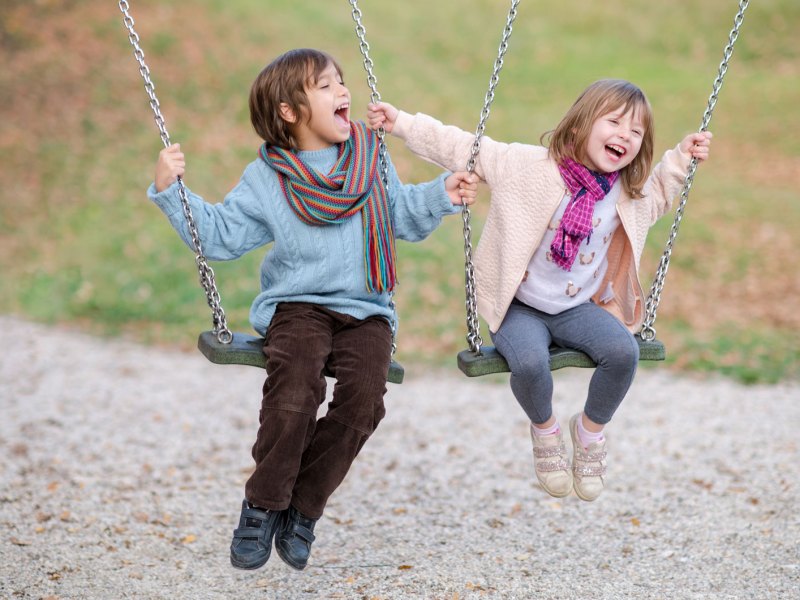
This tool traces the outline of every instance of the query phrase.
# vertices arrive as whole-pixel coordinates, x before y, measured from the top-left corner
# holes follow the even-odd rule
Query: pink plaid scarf
[[[592,171],[572,159],[565,158],[562,164],[559,164],[559,171],[572,197],[565,210],[551,246],[553,261],[565,271],[570,271],[578,253],[579,247],[584,239],[589,239],[593,229],[592,220],[595,203],[603,199],[610,190],[618,176],[618,172],[604,174]]]

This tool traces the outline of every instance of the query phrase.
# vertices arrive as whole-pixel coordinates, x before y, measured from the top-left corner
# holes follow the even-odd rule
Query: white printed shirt
[[[592,233],[582,243],[570,271],[565,271],[553,262],[550,248],[564,212],[572,196],[566,193],[554,215],[540,244],[529,263],[524,278],[515,295],[519,301],[548,314],[558,314],[568,309],[588,301],[599,291],[608,267],[607,255],[610,241],[620,222],[616,209],[621,187],[618,179],[606,196],[595,204],[592,218],[593,228]],[[601,294],[601,302],[609,302],[613,297],[613,291],[610,287]]]

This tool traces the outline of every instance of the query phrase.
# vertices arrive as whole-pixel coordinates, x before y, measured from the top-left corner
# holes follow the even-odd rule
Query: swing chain
[[[357,0],[349,0],[352,7],[352,17],[356,24],[356,32],[359,39],[359,48],[363,58],[363,64],[364,68],[367,73],[367,82],[371,91],[370,100],[373,103],[377,103],[382,99],[377,88],[377,79],[373,71],[374,64],[369,55],[370,46],[366,40],[366,30],[362,23],[362,14],[357,4]],[[380,127],[377,132],[379,140],[379,156],[381,175],[388,192],[388,162],[386,158],[387,152],[385,141],[385,131],[383,127]]]
[[[359,39],[359,48],[363,58],[363,65],[367,75],[367,82],[370,89],[370,101],[374,104],[380,102],[381,97],[377,87],[377,79],[373,70],[374,64],[369,55],[370,47],[366,39],[366,30],[362,22],[362,13],[357,4],[357,0],[348,0],[352,8],[351,14],[356,26],[356,33]],[[381,126],[377,132],[379,143],[379,167],[382,180],[387,193],[389,192],[387,148],[385,142],[385,129]],[[390,322],[392,334],[392,357],[397,349],[396,337],[397,333],[397,316],[394,300],[394,291],[390,292],[389,308],[394,316]]]
[[[693,182],[698,163],[697,158],[692,158],[682,189],[679,203],[669,236],[647,299],[645,305],[645,316],[641,333],[642,339],[649,341],[654,340],[656,336],[654,325],[656,318],[673,248],[683,216]],[[711,93],[704,113],[699,131],[703,132],[707,130],[733,51],[749,0],[739,0],[739,8],[734,20],[734,26],[730,33],[728,42],[724,49],[723,58],[718,70],[718,74],[713,84]]]
[[[480,332],[480,326],[477,308],[475,275],[472,257],[471,226],[471,212],[469,207],[466,203],[462,205],[462,213],[465,260],[465,285],[468,334],[466,338],[470,349],[474,354],[479,355],[483,342]],[[484,102],[467,166],[467,171],[473,174],[481,145],[481,141],[490,112],[490,108],[493,101],[509,40],[512,33],[512,26],[517,14],[517,10],[520,0],[512,0],[502,38]]]
[[[198,270],[200,282],[205,291],[208,304],[212,311],[213,329],[218,341],[223,344],[231,343],[233,336],[227,325],[225,313],[221,305],[221,299],[217,289],[214,272],[204,255],[199,235],[188,199],[188,194],[182,179],[178,177],[179,194],[183,211],[196,254],[195,260]],[[129,13],[129,3],[125,0],[119,0],[119,7],[124,17],[123,21],[129,35],[129,41],[134,50],[134,56],[139,66],[139,72],[144,82],[145,89],[150,99],[150,106],[154,114],[155,122],[159,130],[161,141],[165,147],[170,147],[170,139],[155,91],[155,86],[150,77],[150,71],[145,61],[144,53],[139,44],[140,38],[134,27],[135,21]]]

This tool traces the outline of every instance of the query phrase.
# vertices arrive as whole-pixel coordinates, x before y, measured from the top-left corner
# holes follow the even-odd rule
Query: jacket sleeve
[[[187,188],[187,195],[204,255],[211,260],[233,260],[253,249],[273,241],[274,237],[264,216],[264,203],[255,189],[260,186],[249,166],[238,184],[229,192],[221,203],[213,204],[207,202]],[[195,250],[183,210],[179,194],[179,186],[177,182],[161,192],[156,192],[154,184],[149,185],[148,196],[162,210],[188,247]]]
[[[454,126],[445,125],[432,117],[421,113],[413,115],[400,111],[391,134],[404,140],[407,146],[413,153],[426,160],[451,171],[461,171],[466,170],[475,139],[475,134],[464,131]],[[492,188],[505,176],[504,170],[508,163],[506,156],[513,145],[494,141],[487,136],[483,136],[474,172]]]
[[[412,242],[420,241],[424,239],[440,225],[443,216],[460,212],[460,206],[454,206],[445,191],[444,182],[448,174],[444,173],[433,180],[422,184],[402,184],[391,161],[388,161],[388,199],[393,221],[394,233],[396,238]]]
[[[661,160],[656,166],[645,184],[643,190],[645,198],[649,201],[651,209],[651,225],[662,216],[671,209],[673,201],[680,193],[686,177],[691,159],[689,155],[682,153],[679,149],[679,145],[672,149],[665,152]]]

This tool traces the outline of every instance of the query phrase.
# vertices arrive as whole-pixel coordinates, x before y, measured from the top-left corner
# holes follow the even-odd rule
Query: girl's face
[[[314,82],[309,82],[306,91],[309,108],[295,123],[293,133],[298,141],[299,150],[318,150],[346,141],[350,136],[350,93],[334,65],[330,63]]]
[[[624,106],[616,110],[602,115],[595,121],[586,142],[585,155],[586,166],[593,171],[608,173],[619,171],[631,163],[640,151],[645,130],[636,110],[632,108],[625,112]]]

